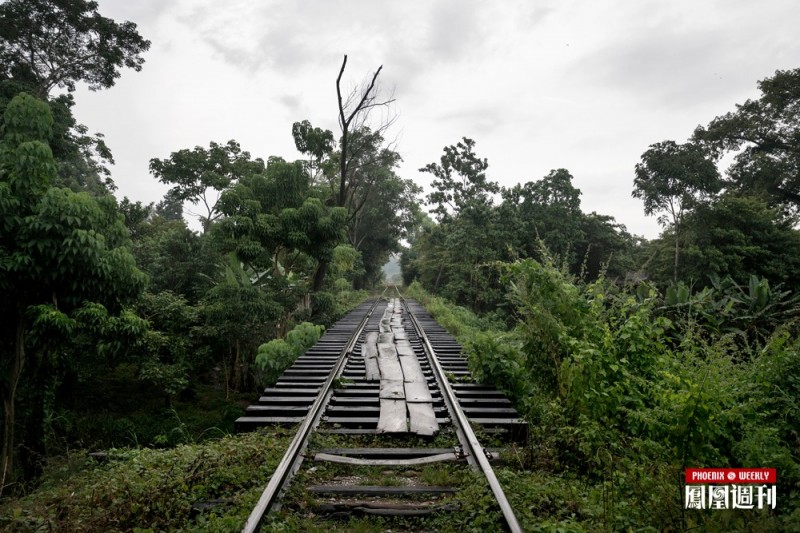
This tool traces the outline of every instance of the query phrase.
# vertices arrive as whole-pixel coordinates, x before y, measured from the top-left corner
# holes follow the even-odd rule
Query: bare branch
[[[342,100],[341,90],[340,86],[341,82],[341,79],[345,69],[347,61],[347,56],[345,53],[343,60],[340,70],[339,74],[336,81],[337,97],[339,110],[339,114],[340,126],[344,129],[345,120],[344,117],[344,108]]]
[[[395,101],[392,94],[387,100],[378,100],[378,78],[382,70],[382,65],[373,73],[368,83],[363,84],[360,88],[354,88],[347,96],[343,96],[341,84],[343,76],[347,63],[347,55],[345,55],[336,80],[336,85],[338,109],[338,121],[341,128],[339,178],[339,187],[337,205],[346,207],[353,188],[349,182],[356,179],[352,166],[353,161],[359,161],[361,147],[357,147],[356,153],[352,152],[351,136],[354,132],[363,130],[366,126],[371,111],[380,107],[386,108]],[[390,117],[381,121],[375,132],[379,134],[384,131],[394,123],[394,117]]]

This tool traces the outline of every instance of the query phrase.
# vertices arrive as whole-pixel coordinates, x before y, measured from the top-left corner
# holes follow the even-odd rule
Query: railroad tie
[[[365,379],[368,381],[380,381],[380,372],[378,364],[378,351],[377,346],[379,333],[375,332],[370,332],[366,334],[365,341],[361,347],[365,365]]]
[[[431,436],[437,433],[439,429],[428,384],[403,326],[402,307],[392,300],[386,310],[380,322],[380,334],[368,334],[362,352],[365,357],[365,366],[368,379],[375,380],[375,372],[368,360],[376,360],[380,378],[380,413],[377,429],[377,433],[399,433],[410,432],[422,435]],[[375,348],[371,347],[372,342],[376,342]]]

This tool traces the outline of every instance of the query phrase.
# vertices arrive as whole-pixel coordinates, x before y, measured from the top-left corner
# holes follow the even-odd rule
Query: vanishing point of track
[[[301,466],[309,440],[315,431],[344,435],[374,435],[381,434],[384,414],[378,419],[378,406],[383,404],[385,395],[370,374],[364,346],[371,334],[374,340],[393,315],[398,338],[413,348],[430,391],[427,410],[434,412],[426,420],[436,427],[452,425],[458,444],[454,449],[430,448],[350,448],[329,450],[322,454],[327,460],[352,465],[392,466],[429,464],[441,460],[465,460],[485,477],[510,532],[522,530],[490,464],[490,459],[496,455],[480,444],[470,422],[489,431],[502,433],[512,438],[524,432],[527,427],[505,397],[492,388],[462,381],[469,373],[459,345],[415,302],[397,298],[397,308],[382,297],[362,304],[330,328],[316,345],[287,370],[274,387],[265,389],[264,394],[236,423],[238,432],[275,424],[301,424],[244,527],[245,532],[257,531],[266,515],[280,506],[279,501]],[[366,494],[386,492],[390,487],[310,487],[312,491],[332,491],[337,494],[355,493]],[[385,508],[366,504],[368,514],[392,514],[419,516],[426,511],[389,505]],[[438,487],[413,487],[414,492],[443,492],[450,489]],[[451,384],[448,378],[461,378]]]

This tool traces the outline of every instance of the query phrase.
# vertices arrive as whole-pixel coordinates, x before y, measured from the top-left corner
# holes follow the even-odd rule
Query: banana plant
[[[729,276],[723,278],[711,277],[711,286],[695,293],[687,286],[681,282],[667,288],[663,298],[664,305],[658,309],[674,320],[688,324],[696,324],[706,331],[715,335],[734,333],[761,343],[779,326],[796,320],[800,315],[800,296],[788,290],[782,290],[781,284],[771,288],[768,280],[751,274],[747,285],[739,284]]]

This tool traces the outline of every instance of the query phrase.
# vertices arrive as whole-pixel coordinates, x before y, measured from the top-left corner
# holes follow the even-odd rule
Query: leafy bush
[[[317,342],[326,328],[320,325],[315,325],[307,322],[303,322],[295,327],[287,334],[286,339],[275,339],[260,346],[256,358],[256,365],[263,371],[262,380],[266,386],[274,384],[283,372],[294,363],[296,359]]]
[[[336,297],[331,293],[323,291],[319,291],[311,294],[311,307],[312,311],[311,320],[315,323],[330,325],[338,318],[339,314],[336,302]]]
[[[509,287],[509,298],[513,305],[515,314],[518,318],[518,334],[525,344],[528,371],[536,376],[540,385],[551,391],[558,391],[563,395],[565,391],[560,374],[562,364],[572,351],[583,350],[575,344],[581,342],[587,331],[583,328],[588,319],[589,303],[587,299],[570,280],[570,276],[550,265],[543,265],[534,260],[524,260],[507,265],[503,280]]]
[[[484,332],[476,331],[464,339],[464,349],[469,355],[470,368],[474,378],[480,383],[502,384],[501,389],[513,398],[522,399],[532,396],[535,386],[531,380],[526,379],[525,360],[519,341],[512,335],[495,332]]]

